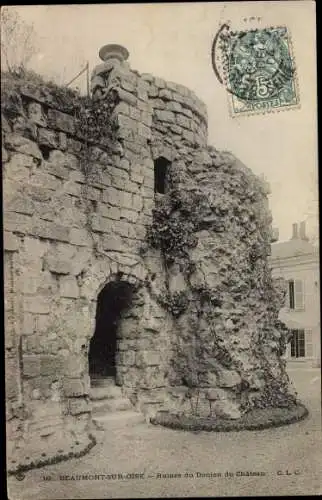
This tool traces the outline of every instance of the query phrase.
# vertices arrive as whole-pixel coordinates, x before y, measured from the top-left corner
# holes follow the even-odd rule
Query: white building
[[[293,224],[293,232],[292,237],[289,241],[272,243],[271,261],[273,277],[283,277],[287,282],[287,292],[285,306],[280,313],[280,318],[292,331],[293,335],[287,348],[286,357],[291,362],[305,362],[314,366],[320,366],[320,288],[319,265],[319,250],[308,241],[305,232],[305,222]]]

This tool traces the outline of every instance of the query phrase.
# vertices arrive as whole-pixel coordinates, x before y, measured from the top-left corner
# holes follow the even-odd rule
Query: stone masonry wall
[[[117,96],[108,126],[112,125],[116,131],[112,147],[89,143],[79,129],[72,107],[61,101],[52,89],[25,81],[6,80],[2,121],[3,151],[5,280],[6,286],[6,348],[8,436],[12,445],[9,454],[32,448],[33,435],[41,435],[44,449],[57,440],[64,441],[64,449],[70,449],[75,440],[84,442],[90,418],[89,382],[87,357],[89,342],[94,330],[96,300],[99,292],[109,280],[124,279],[140,287],[148,275],[160,273],[160,256],[146,249],[146,227],[151,224],[154,195],[154,159],[162,155],[171,160],[180,146],[206,142],[206,113],[204,105],[187,89],[147,75],[141,77],[126,65],[112,71],[109,82]],[[141,305],[132,308],[122,323],[119,344],[118,378],[128,396],[143,410],[162,403],[167,382],[165,376],[168,359],[167,352],[172,320],[167,311],[159,306],[146,288],[141,290]],[[132,320],[140,311],[139,324]],[[133,324],[137,326],[133,342]],[[142,247],[147,252],[142,259]]]

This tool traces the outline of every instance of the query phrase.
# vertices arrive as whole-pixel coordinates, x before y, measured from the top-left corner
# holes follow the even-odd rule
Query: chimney
[[[293,223],[292,226],[292,238],[290,239],[297,239],[298,237],[298,225],[297,223]]]
[[[279,239],[279,229],[275,227],[276,228],[272,228],[272,236],[271,243],[277,242]]]
[[[302,221],[301,223],[300,221],[299,236],[301,238],[299,239],[308,241],[308,237],[306,235],[306,225],[305,221]]]

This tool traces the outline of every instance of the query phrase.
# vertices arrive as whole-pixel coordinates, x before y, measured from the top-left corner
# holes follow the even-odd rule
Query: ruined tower
[[[85,453],[96,442],[92,434],[93,388],[104,379],[120,392],[131,408],[150,422],[179,427],[201,425],[214,430],[247,426],[246,414],[284,408],[283,423],[302,417],[307,411],[297,403],[281,358],[288,333],[277,319],[283,298],[282,284],[273,283],[267,259],[272,238],[271,221],[267,200],[268,187],[231,154],[207,145],[207,109],[197,96],[184,86],[130,69],[127,49],[110,44],[99,51],[103,62],[94,69],[92,77],[92,98],[90,103],[67,91],[39,82],[8,77],[3,83],[4,226],[6,314],[6,376],[8,455],[9,471],[22,470]]]

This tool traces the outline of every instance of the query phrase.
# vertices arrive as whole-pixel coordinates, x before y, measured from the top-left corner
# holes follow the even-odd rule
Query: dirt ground
[[[288,370],[301,398],[310,411],[309,417],[301,422],[274,429],[223,433],[177,431],[145,424],[138,424],[132,427],[120,428],[112,433],[102,432],[98,434],[99,442],[87,456],[29,472],[21,482],[12,477],[8,481],[8,496],[10,500],[85,499],[124,498],[249,496],[321,494],[322,453],[321,448],[321,392],[320,369],[301,368]]]

